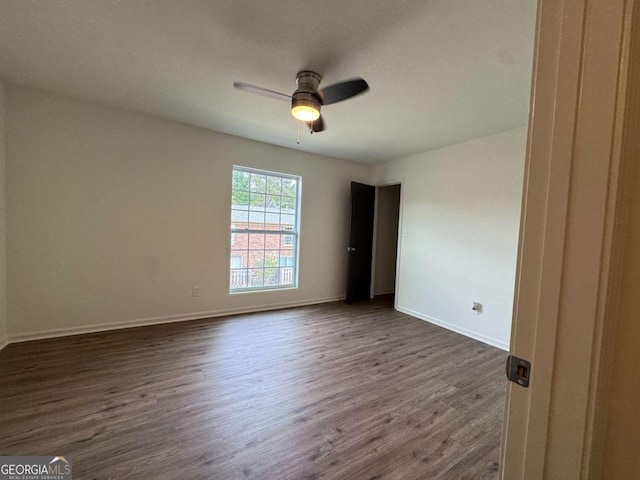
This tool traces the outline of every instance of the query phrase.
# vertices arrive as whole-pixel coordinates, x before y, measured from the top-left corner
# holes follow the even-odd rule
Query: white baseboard
[[[509,352],[509,346],[508,344],[494,338],[477,333],[458,326],[412,310],[398,305],[396,308],[399,311],[420,319],[471,338],[495,347]]]
[[[9,340],[8,336],[2,336],[4,337],[0,337],[0,351],[9,344]]]
[[[16,343],[44,339],[115,330],[137,327],[204,319],[209,318],[274,310],[326,303],[343,300],[345,297],[328,297],[308,300],[300,302],[291,302],[261,305],[245,308],[241,307],[221,310],[198,312],[178,315],[155,317],[118,322],[97,324],[85,326],[51,329],[8,336],[7,343]]]
[[[391,289],[380,291],[375,291],[373,296],[384,295],[395,293],[395,289]]]

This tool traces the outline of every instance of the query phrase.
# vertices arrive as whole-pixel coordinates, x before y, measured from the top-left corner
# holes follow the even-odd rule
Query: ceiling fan
[[[324,131],[325,127],[320,111],[322,106],[340,102],[356,96],[367,91],[369,87],[366,81],[361,78],[355,78],[333,84],[319,90],[318,89],[321,80],[321,76],[315,72],[306,70],[298,72],[296,79],[298,88],[290,95],[241,82],[234,82],[235,88],[257,94],[291,102],[291,112],[294,117],[308,125],[312,133]]]

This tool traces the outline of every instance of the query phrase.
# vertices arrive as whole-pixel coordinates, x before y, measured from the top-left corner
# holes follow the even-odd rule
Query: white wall
[[[4,82],[0,81],[0,350],[7,344],[7,314],[6,275],[6,203],[5,199],[6,187],[6,137],[5,133],[6,129],[6,124],[5,101],[6,95]]]
[[[373,181],[379,183],[403,179],[403,210],[397,302],[397,309],[507,350],[510,335],[525,153],[526,131],[525,127],[378,165],[373,170]],[[470,306],[475,301],[482,303],[485,312],[478,316],[471,313]]]
[[[374,295],[391,293],[395,291],[396,257],[400,199],[400,185],[384,186],[377,189],[377,197],[374,269]]]
[[[267,145],[163,120],[15,86],[7,86],[8,137],[7,162],[8,189],[7,224],[9,331],[12,340],[106,328],[117,326],[338,299],[344,295],[349,191],[350,180],[367,181],[369,169],[365,166]],[[228,292],[229,240],[231,171],[233,164],[302,175],[301,243],[299,289],[229,296]],[[193,285],[200,286],[201,296],[193,299],[191,291]]]
[[[6,234],[8,316],[0,309],[0,320],[9,317],[9,336],[14,340],[338,299],[344,295],[349,186],[351,180],[380,183],[404,179],[403,234],[400,255],[398,309],[506,349],[509,340],[526,132],[524,128],[370,167],[255,142],[39,91],[10,85],[6,87],[7,178],[6,229],[0,221],[0,243]],[[230,174],[234,164],[301,175],[303,180],[300,282],[299,289],[238,295],[228,295]],[[485,312],[478,317],[470,313],[471,301],[483,302]],[[375,292],[389,289],[382,279],[391,275],[376,275]],[[200,285],[201,297],[190,296],[193,285]],[[0,296],[6,279],[0,275]],[[376,270],[385,270],[376,259]]]

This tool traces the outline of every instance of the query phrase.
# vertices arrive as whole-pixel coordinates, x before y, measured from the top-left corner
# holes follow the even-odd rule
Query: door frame
[[[504,480],[560,478],[598,478],[599,456],[598,439],[604,430],[605,420],[595,406],[606,400],[606,376],[603,371],[612,343],[610,310],[617,294],[614,251],[617,227],[623,217],[624,205],[620,195],[624,156],[623,151],[624,110],[628,87],[627,72],[631,26],[640,29],[640,20],[631,13],[639,0],[538,0],[538,8],[530,115],[511,345],[511,353],[532,362],[531,383],[527,390],[510,382],[508,386],[499,476]]]

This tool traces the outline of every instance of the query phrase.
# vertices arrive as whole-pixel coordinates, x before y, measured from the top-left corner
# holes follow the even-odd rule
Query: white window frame
[[[276,229],[268,229],[264,223],[262,229],[251,228],[251,213],[262,213],[254,208],[247,208],[248,215],[247,228],[237,228],[242,222],[234,219],[234,211],[244,212],[245,210],[231,203],[231,246],[230,257],[237,255],[239,251],[244,251],[248,254],[252,251],[261,251],[257,249],[250,249],[251,245],[247,245],[246,249],[236,249],[238,234],[246,234],[250,242],[251,234],[280,235],[277,249],[279,253],[277,267],[257,267],[263,270],[273,268],[277,269],[277,278],[280,283],[283,278],[292,279],[291,283],[272,285],[248,286],[233,287],[232,278],[237,277],[240,271],[243,271],[248,285],[251,271],[256,271],[256,267],[243,266],[241,270],[230,266],[229,294],[233,294],[298,288],[300,228],[300,217],[302,178],[300,176],[233,165],[232,180],[234,172],[238,171],[247,173],[296,181],[296,188],[295,197],[283,195],[267,194],[273,197],[288,198],[295,198],[295,207],[293,211],[283,212],[281,208],[278,212],[269,212],[266,202],[264,206],[265,222],[268,214],[280,216]],[[294,226],[282,225],[282,215],[292,215],[294,219]],[[286,257],[294,258],[294,265],[281,266],[280,259]],[[276,250],[276,248],[268,248],[265,241],[262,250],[264,252]],[[282,249],[286,249],[286,255],[283,255]],[[285,269],[293,269],[290,271],[284,272]],[[251,193],[251,187],[249,187],[249,197]]]

